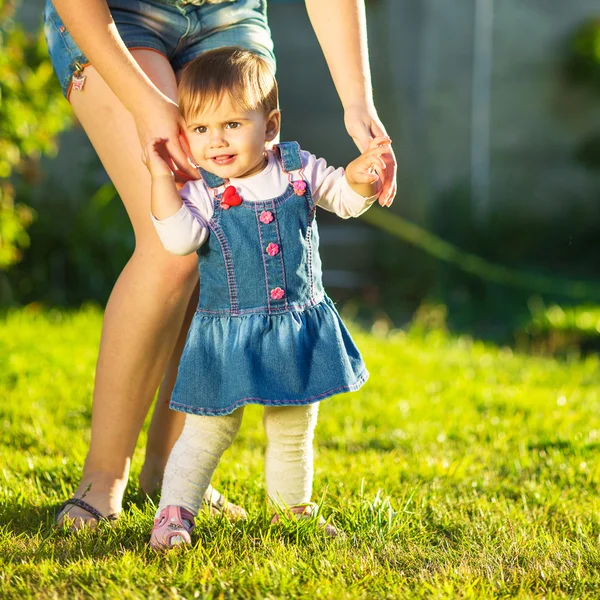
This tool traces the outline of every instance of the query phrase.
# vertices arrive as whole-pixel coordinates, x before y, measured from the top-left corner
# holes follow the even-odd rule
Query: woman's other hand
[[[385,128],[379,119],[375,107],[357,106],[346,109],[344,119],[347,131],[361,152],[365,152],[374,138],[387,135]],[[375,165],[376,171],[379,177],[382,187],[381,193],[378,200],[380,205],[389,207],[394,199],[397,187],[396,182],[397,167],[396,158],[390,145],[390,151],[381,156],[386,168]]]

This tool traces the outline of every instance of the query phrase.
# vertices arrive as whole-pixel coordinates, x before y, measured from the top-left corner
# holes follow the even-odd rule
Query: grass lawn
[[[116,525],[71,534],[52,527],[53,508],[75,488],[88,441],[93,374],[102,314],[91,308],[73,314],[14,312],[0,321],[0,598],[336,598],[359,598],[600,597],[600,379],[598,358],[556,360],[515,354],[505,349],[453,337],[439,331],[399,333],[383,337],[357,332],[356,337],[373,376],[360,392],[323,401],[317,433],[315,496],[323,501],[322,513],[346,533],[342,540],[326,541],[312,523],[270,527],[262,471],[264,440],[259,407],[247,409],[241,433],[220,464],[214,483],[234,501],[247,507],[251,518],[242,525],[200,515],[192,548],[157,555],[146,546],[155,508],[141,497],[136,483],[143,456],[142,434],[123,516]]]

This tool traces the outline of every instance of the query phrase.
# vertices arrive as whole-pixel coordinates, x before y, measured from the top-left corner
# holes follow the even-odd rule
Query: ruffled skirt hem
[[[341,386],[318,395],[294,400],[280,400],[257,398],[253,397],[249,398],[243,398],[236,402],[226,407],[215,409],[195,407],[171,401],[170,408],[177,411],[195,415],[208,416],[221,416],[229,414],[242,406],[253,404],[264,406],[302,406],[319,402],[335,395],[356,391],[364,385],[369,377],[369,371],[364,371],[360,377],[352,384]]]

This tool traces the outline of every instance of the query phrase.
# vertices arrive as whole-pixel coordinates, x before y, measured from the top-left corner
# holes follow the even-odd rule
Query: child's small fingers
[[[381,155],[391,153],[392,149],[391,145],[386,143],[387,144],[382,144],[377,146],[373,148],[368,151],[369,154]]]
[[[369,160],[365,163],[369,165],[368,170],[385,170],[386,166],[385,162],[379,155],[368,156]]]
[[[355,177],[356,182],[362,184],[366,184],[373,183],[379,180],[379,176],[376,172],[366,171],[362,171],[357,173]]]
[[[376,157],[380,157],[383,155],[391,153],[391,146],[387,145],[379,146],[371,149],[364,153],[361,157],[363,159],[371,160]]]
[[[153,148],[155,148],[160,145],[166,143],[168,140],[166,138],[158,137],[157,138],[153,138],[149,143],[148,145]]]
[[[374,148],[383,144],[386,144],[391,145],[392,141],[390,137],[386,135],[382,135],[384,136],[377,136],[372,139],[370,144],[370,148]]]

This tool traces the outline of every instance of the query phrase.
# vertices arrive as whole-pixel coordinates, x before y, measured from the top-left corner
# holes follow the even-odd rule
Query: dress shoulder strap
[[[198,169],[200,173],[207,186],[211,188],[218,188],[226,182],[222,178],[211,173],[201,168]]]
[[[283,170],[288,173],[302,169],[302,164],[299,142],[293,141],[291,142],[282,142],[277,145],[277,149]]]

